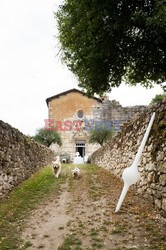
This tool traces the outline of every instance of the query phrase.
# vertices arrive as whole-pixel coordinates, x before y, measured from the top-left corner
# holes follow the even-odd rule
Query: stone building
[[[89,144],[89,132],[85,130],[85,125],[84,120],[87,119],[87,120],[94,119],[93,114],[93,109],[98,107],[101,101],[100,99],[96,98],[88,98],[83,92],[76,89],[72,89],[45,99],[48,107],[48,115],[49,119],[52,119],[52,127],[54,125],[60,134],[61,136],[63,145],[60,147],[57,145],[52,145],[51,148],[60,154],[63,153],[69,153],[72,161],[74,157],[76,152],[78,151],[82,157],[91,155],[92,153],[100,147],[99,144]]]
[[[143,106],[127,107],[123,107],[115,101],[111,101],[105,97],[102,99],[94,97],[90,98],[86,96],[84,92],[76,89],[72,89],[50,97],[46,99],[46,101],[48,108],[48,116],[49,120],[45,121],[47,128],[53,128],[56,130],[58,130],[61,136],[63,144],[60,148],[57,144],[51,145],[51,148],[59,154],[65,153],[69,153],[72,161],[76,152],[78,151],[82,157],[91,155],[95,151],[101,146],[98,144],[89,144],[89,132],[87,124],[92,121],[99,122],[104,121],[108,123],[107,125],[112,126],[115,130],[122,127],[123,123],[135,117],[139,113],[144,111],[147,108]]]

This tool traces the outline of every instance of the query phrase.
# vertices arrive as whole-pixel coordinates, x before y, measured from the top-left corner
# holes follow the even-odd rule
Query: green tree
[[[47,146],[48,147],[53,143],[57,143],[60,147],[62,144],[62,143],[60,135],[55,131],[45,131],[45,129],[44,128],[40,128],[39,130],[38,128],[36,135],[32,138],[36,141]]]
[[[162,93],[164,94],[159,94],[154,97],[151,102],[153,105],[153,103],[157,103],[163,100],[166,100],[166,93]]]
[[[124,79],[127,84],[135,85],[139,83],[146,87],[150,87],[154,84],[162,84],[166,79],[166,0],[129,0],[125,1],[119,0],[64,0],[64,3],[60,7],[56,14],[58,25],[59,35],[59,39],[61,46],[61,55],[63,60],[74,74],[77,76],[81,87],[86,90],[89,95],[96,93],[101,94],[113,87],[118,87]]]
[[[101,146],[115,135],[115,132],[114,131],[109,129],[105,129],[104,127],[99,128],[101,129],[96,129],[94,128],[90,133],[90,135],[89,142],[94,144],[95,143],[99,143]]]

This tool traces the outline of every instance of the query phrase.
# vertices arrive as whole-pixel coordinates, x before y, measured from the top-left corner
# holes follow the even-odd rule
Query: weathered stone
[[[7,181],[8,180],[8,176],[9,175],[5,174],[4,179],[4,181]]]
[[[0,181],[3,182],[4,180],[3,174],[1,174],[0,177]]]
[[[145,157],[143,157],[142,162],[144,166],[147,162],[147,158]]]
[[[165,212],[166,210],[166,198],[162,199],[162,208]]]
[[[13,176],[10,176],[9,179],[9,183],[12,183],[14,180]]]
[[[153,144],[151,144],[147,147],[147,151],[151,152],[152,148],[153,148]]]
[[[161,162],[158,168],[158,170],[162,173],[166,174],[166,162],[164,165],[164,161],[162,164]]]
[[[157,161],[162,161],[164,158],[164,152],[159,152],[157,157]]]
[[[166,156],[165,152],[166,148],[165,133],[164,127],[159,127],[159,119],[161,123],[165,123],[166,103],[165,101],[157,106],[154,106],[152,111],[156,113],[156,115],[152,129],[150,133],[150,137],[148,138],[147,145],[144,149],[141,161],[138,167],[141,175],[140,181],[134,186],[137,192],[152,199],[156,200],[155,205],[160,208],[164,207],[166,205],[161,205],[161,200],[166,198]],[[128,167],[132,164],[135,157],[137,151],[139,147],[151,116],[152,112],[145,112],[144,114],[138,117],[133,121],[127,123],[123,125],[122,131],[105,145],[94,153],[93,152],[92,158],[92,162],[100,166],[106,168],[108,165],[112,167],[109,168],[112,173],[118,176],[122,174],[124,168]],[[162,108],[163,115],[160,118],[160,108]],[[109,151],[109,155],[107,154]],[[105,156],[103,160],[103,156]]]
[[[11,186],[8,182],[4,182],[3,187],[3,189],[8,190],[10,190]]]
[[[156,184],[155,183],[151,183],[151,185],[150,185],[152,189],[156,189]]]
[[[142,188],[138,188],[137,191],[137,193],[142,193]]]
[[[148,174],[147,181],[151,183],[151,182],[155,182],[156,173],[155,172],[151,172]]]
[[[149,171],[155,170],[155,163],[150,162],[149,164],[148,164],[146,169]]]
[[[162,197],[166,198],[166,186],[164,187],[162,187]]]
[[[156,188],[155,196],[157,199],[161,199],[163,195],[162,196],[161,190],[160,192],[158,188]]]
[[[15,186],[20,182],[29,177],[38,169],[38,166],[42,167],[46,165],[53,159],[54,155],[52,151],[46,147],[37,143],[33,140],[31,140],[16,129],[11,127],[9,124],[0,121],[0,197],[4,196]]]
[[[161,209],[162,205],[162,201],[158,199],[156,199],[155,202],[156,207],[160,209]]]
[[[151,188],[147,188],[147,192],[148,194],[152,194],[152,189]]]
[[[144,168],[143,167],[139,167],[139,172],[143,172],[144,170]]]
[[[159,178],[159,180],[161,184],[161,185],[165,186],[166,184],[166,174],[162,174]]]
[[[0,158],[4,158],[5,155],[3,151],[0,151]]]

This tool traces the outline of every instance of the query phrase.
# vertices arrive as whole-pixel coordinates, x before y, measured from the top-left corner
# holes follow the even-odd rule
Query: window
[[[84,114],[83,110],[78,110],[77,113],[78,120],[79,118],[80,120],[84,118]]]

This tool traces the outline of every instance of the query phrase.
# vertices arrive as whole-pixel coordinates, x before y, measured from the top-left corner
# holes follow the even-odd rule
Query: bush
[[[53,143],[57,143],[60,147],[62,144],[62,143],[60,135],[55,131],[45,131],[45,129],[44,128],[40,128],[39,130],[38,128],[36,135],[32,138],[36,141],[47,146],[48,147]]]
[[[152,99],[151,104],[157,103],[163,100],[166,100],[166,93],[161,94],[157,95]]]
[[[101,146],[106,142],[113,137],[115,133],[114,131],[109,129],[105,129],[103,125],[100,129],[101,130],[96,130],[96,128],[90,132],[90,136],[89,141],[91,143],[99,143]]]

